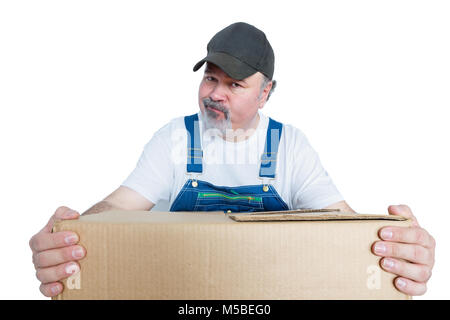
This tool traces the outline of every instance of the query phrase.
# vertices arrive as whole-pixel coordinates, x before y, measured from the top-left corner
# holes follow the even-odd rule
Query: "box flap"
[[[343,220],[380,220],[403,221],[407,220],[406,218],[394,215],[385,215],[365,214],[346,212],[342,212],[338,210],[331,209],[309,210],[304,210],[274,211],[266,212],[240,213],[229,214],[229,217],[234,220],[239,222],[264,221],[320,221]]]

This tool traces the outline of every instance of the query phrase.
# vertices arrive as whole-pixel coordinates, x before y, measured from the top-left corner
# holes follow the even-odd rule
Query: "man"
[[[221,211],[228,212],[283,210],[301,208],[332,208],[354,212],[342,197],[321,164],[319,158],[301,131],[289,125],[284,125],[266,116],[260,112],[275,87],[273,51],[264,33],[253,26],[245,23],[235,23],[217,33],[208,44],[206,57],[195,65],[194,72],[206,63],[205,72],[199,88],[200,113],[175,119],[156,132],[145,148],[136,168],[118,189],[83,214],[90,214],[113,209],[132,210],[149,210],[162,201],[169,201],[171,211]],[[420,295],[425,293],[426,287],[434,262],[435,241],[424,229],[420,228],[410,208],[404,205],[388,207],[388,213],[412,219],[414,225],[408,228],[388,227],[381,229],[379,235],[382,240],[375,243],[372,248],[373,253],[381,257],[380,265],[387,271],[398,275],[395,281],[396,289],[410,295]],[[80,269],[77,262],[87,254],[84,248],[77,245],[78,235],[68,231],[51,234],[51,228],[57,219],[76,219],[80,214],[66,207],[60,207],[41,231],[32,237],[30,241],[37,278],[41,281],[40,291],[46,296],[55,296],[63,290],[61,280]]]

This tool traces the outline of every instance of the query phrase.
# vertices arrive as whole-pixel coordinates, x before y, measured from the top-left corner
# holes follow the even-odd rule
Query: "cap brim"
[[[221,69],[230,77],[237,80],[242,80],[252,75],[258,71],[256,70],[245,63],[234,57],[228,54],[220,52],[215,52],[209,54],[203,59],[196,64],[193,69],[194,72],[201,68],[204,63],[208,62],[212,63],[216,65]]]

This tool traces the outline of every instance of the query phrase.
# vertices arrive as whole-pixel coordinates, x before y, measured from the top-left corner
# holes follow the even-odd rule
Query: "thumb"
[[[42,230],[43,231],[47,233],[51,233],[55,222],[58,221],[62,220],[77,219],[79,218],[80,214],[76,211],[65,206],[62,206],[57,209],[46,225]]]
[[[409,206],[401,204],[399,205],[390,205],[388,208],[388,213],[392,215],[396,215],[404,217],[411,220],[413,226],[419,227],[419,224],[413,213]]]

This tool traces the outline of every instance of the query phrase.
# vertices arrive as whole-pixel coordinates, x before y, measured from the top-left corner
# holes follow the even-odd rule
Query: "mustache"
[[[212,100],[211,98],[204,98],[202,101],[205,107],[208,108],[213,108],[218,110],[224,113],[226,119],[227,117],[228,119],[229,111],[229,110],[220,103],[220,102]]]

